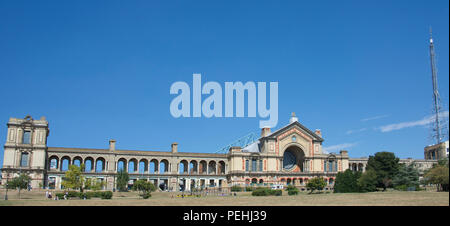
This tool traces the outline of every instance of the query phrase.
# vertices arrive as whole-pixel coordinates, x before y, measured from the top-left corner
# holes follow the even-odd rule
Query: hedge
[[[281,196],[282,194],[282,190],[273,190],[269,188],[257,188],[252,192],[252,196]]]
[[[93,197],[104,199],[111,199],[113,195],[114,194],[110,191],[105,191],[103,192],[99,191],[91,192],[87,192],[83,193],[75,191],[68,191],[67,193],[67,197],[70,198],[77,197],[75,198],[85,199],[83,198],[89,199]],[[56,193],[55,195],[60,199],[64,199],[64,194],[66,193]]]

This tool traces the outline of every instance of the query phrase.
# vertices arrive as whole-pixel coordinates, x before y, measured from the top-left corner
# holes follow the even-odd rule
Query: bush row
[[[231,188],[231,192],[236,192],[247,191],[251,191],[255,190],[253,188],[249,186],[250,187],[247,187],[243,188],[245,187],[236,186],[232,186]]]
[[[84,192],[85,193],[74,191],[68,191],[67,193],[67,197],[70,198],[76,198],[85,199],[83,198],[89,199],[93,197],[104,199],[111,199],[113,195],[114,194],[110,191],[106,191]],[[56,196],[60,199],[64,199],[64,193],[57,193]]]
[[[281,196],[282,194],[282,190],[273,190],[269,188],[257,188],[252,192],[252,196]]]

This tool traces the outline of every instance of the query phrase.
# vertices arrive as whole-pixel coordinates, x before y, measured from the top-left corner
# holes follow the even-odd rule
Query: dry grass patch
[[[251,192],[239,192],[237,197],[231,196],[219,197],[221,196],[195,197],[188,197],[182,198],[176,197],[176,193],[162,192],[153,192],[151,198],[145,200],[139,198],[136,192],[115,192],[112,200],[103,200],[94,198],[90,200],[45,200],[45,191],[22,192],[21,197],[24,199],[18,200],[17,191],[8,191],[9,201],[0,200],[0,205],[27,206],[449,206],[449,192],[422,191],[414,192],[393,191],[366,193],[331,193],[313,194],[301,193],[295,196],[288,196],[286,192],[283,192],[283,196],[273,196],[261,197],[251,196]],[[0,191],[1,198],[4,199],[4,192]]]

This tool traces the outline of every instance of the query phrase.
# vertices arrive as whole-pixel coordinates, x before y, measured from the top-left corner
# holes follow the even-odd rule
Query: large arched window
[[[57,157],[52,156],[50,159],[50,169],[57,169],[58,167],[58,161],[59,161]]]
[[[158,160],[154,159],[153,158],[150,162],[149,166],[149,170],[151,174],[157,174],[158,172],[158,164],[159,166]]]
[[[126,171],[127,167],[126,164],[127,166],[127,160],[123,158],[122,158],[118,160],[117,165],[117,172],[123,171],[122,172]]]
[[[295,154],[294,155],[291,151],[287,151],[284,153],[283,160],[283,168],[286,169],[292,169],[295,165],[297,161]]]
[[[295,170],[299,169],[299,171],[304,172],[305,171],[304,167],[306,166],[305,152],[300,147],[295,145],[291,145],[284,151],[282,163],[282,169],[288,171]]]

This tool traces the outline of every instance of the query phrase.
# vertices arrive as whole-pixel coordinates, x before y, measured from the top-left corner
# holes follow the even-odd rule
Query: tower
[[[4,148],[4,160],[2,170],[2,184],[6,184],[6,182],[22,173],[24,173],[31,177],[32,180],[30,185],[35,188],[45,184],[45,180],[47,147],[47,138],[49,133],[48,122],[44,116],[39,120],[34,120],[31,116],[27,115],[24,119],[11,118],[7,124],[8,129],[7,138]]]
[[[430,29],[430,57],[432,77],[433,99],[433,111],[434,119],[432,125],[432,132],[431,137],[436,140],[436,144],[437,144],[441,143],[446,134],[445,125],[441,118],[442,116],[440,115],[442,107],[438,90],[437,73],[435,62],[435,54],[431,28]]]

